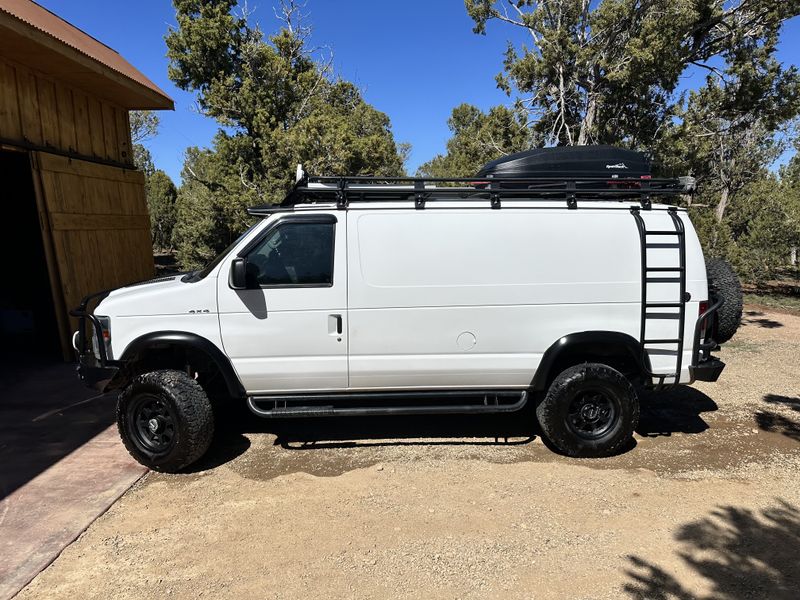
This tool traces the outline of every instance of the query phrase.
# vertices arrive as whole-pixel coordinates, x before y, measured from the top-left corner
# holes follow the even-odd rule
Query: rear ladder
[[[646,370],[646,374],[657,381],[656,390],[660,390],[667,386],[671,387],[679,383],[683,357],[686,308],[686,264],[685,227],[677,212],[677,208],[669,206],[668,213],[675,229],[648,230],[639,207],[632,207],[631,212],[634,217],[640,236],[641,256],[641,306],[640,339],[644,365],[648,364],[648,346],[674,346],[676,353],[674,372],[656,373]],[[677,321],[678,329],[675,337],[664,338],[648,337],[648,324],[665,320]],[[678,249],[678,265],[651,266],[651,249]],[[648,298],[648,286],[655,283],[668,284],[674,288],[676,298],[674,300],[650,302]],[[671,310],[658,312],[651,309],[669,309]],[[673,381],[666,382],[667,378]]]

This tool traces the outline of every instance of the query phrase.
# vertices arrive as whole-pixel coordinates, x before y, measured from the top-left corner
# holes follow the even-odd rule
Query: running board
[[[466,391],[455,391],[360,393],[251,396],[247,398],[248,407],[255,415],[265,418],[285,418],[343,416],[406,415],[447,414],[476,414],[507,413],[519,411],[527,404],[528,391],[521,391],[470,390]],[[400,403],[389,406],[379,405],[384,401],[421,400],[440,401],[445,398],[464,399],[474,397],[474,404],[405,404]],[[360,401],[379,401],[378,405],[366,406],[351,405]],[[337,406],[333,404],[313,404],[321,402],[340,402],[349,401],[350,406]],[[503,398],[514,400],[510,403],[500,403]]]

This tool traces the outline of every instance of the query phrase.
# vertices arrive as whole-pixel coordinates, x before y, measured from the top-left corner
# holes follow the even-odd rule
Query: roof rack
[[[293,210],[295,206],[303,204],[335,203],[338,209],[347,209],[350,204],[358,202],[382,202],[413,201],[413,209],[424,209],[428,202],[439,200],[488,200],[490,209],[500,209],[506,199],[545,200],[564,199],[568,208],[577,209],[577,201],[599,201],[637,199],[644,210],[651,209],[651,198],[655,196],[674,196],[693,193],[696,179],[689,177],[659,179],[648,176],[632,177],[608,176],[587,177],[479,178],[424,178],[369,176],[335,177],[327,176],[307,176],[299,166],[297,181],[280,205],[265,205],[247,209],[251,215],[259,216]]]

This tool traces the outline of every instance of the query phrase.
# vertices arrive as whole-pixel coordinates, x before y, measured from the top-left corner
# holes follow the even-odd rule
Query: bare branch
[[[502,12],[495,8],[490,9],[490,14],[495,18],[501,21],[506,22],[515,26],[521,27],[527,29],[527,26],[523,22],[512,19],[508,15],[507,9],[504,7]],[[513,7],[513,3],[509,1],[509,2]]]
[[[198,182],[212,192],[215,191],[222,190],[227,193],[230,193],[227,187],[223,184],[217,181],[210,181],[199,176],[193,169],[189,161],[185,161],[184,166],[193,180]]]
[[[312,87],[303,99],[296,113],[296,118],[301,119],[304,115],[307,104],[311,99],[317,95],[317,91],[324,81],[326,81],[328,76],[332,71],[333,61],[333,54],[331,50],[328,60],[319,66],[318,71],[318,75]]]
[[[298,2],[295,0],[281,0],[278,8],[274,8],[275,15],[278,20],[282,22],[291,35],[304,42],[311,35],[311,27],[305,24],[307,16],[304,12],[308,2]]]
[[[719,77],[721,81],[727,85],[728,82],[723,72],[719,69],[711,65],[706,64],[698,61],[690,60],[689,63],[698,67],[703,68],[713,73]]]
[[[527,29],[532,37],[533,41],[537,48],[540,48],[540,38],[534,29],[525,25],[523,21],[518,22],[514,21],[513,22]],[[521,8],[514,0],[508,0],[508,4],[516,11],[520,18],[520,19],[524,19],[524,13]]]

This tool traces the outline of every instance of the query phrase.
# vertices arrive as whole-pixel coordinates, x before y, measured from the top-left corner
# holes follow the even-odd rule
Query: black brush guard
[[[78,307],[70,311],[70,315],[78,319],[78,328],[73,337],[73,347],[77,354],[78,365],[77,369],[80,379],[88,386],[102,392],[107,391],[110,383],[123,365],[122,361],[114,361],[108,357],[102,332],[102,326],[99,320],[89,309],[89,304],[93,302],[98,303],[110,294],[110,289],[85,296]],[[87,321],[91,323],[98,351],[96,356],[93,350],[90,338],[87,334]]]

